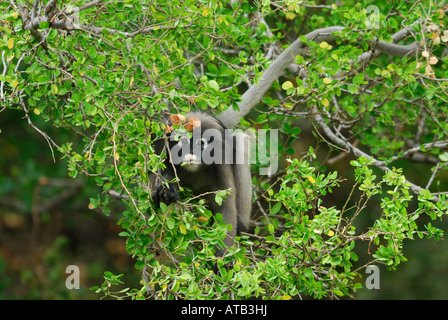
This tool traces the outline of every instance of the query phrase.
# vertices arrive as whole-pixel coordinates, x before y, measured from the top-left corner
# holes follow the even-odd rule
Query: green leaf
[[[359,74],[353,77],[353,84],[356,85],[366,84],[367,82],[368,81],[364,81],[365,75],[362,73]]]
[[[222,205],[222,200],[223,200],[221,196],[217,193],[216,195],[215,193],[215,201],[218,205]]]
[[[165,203],[161,202],[160,204],[160,208],[163,213],[166,213],[168,211],[168,207]]]
[[[181,223],[179,226],[179,230],[182,234],[186,235],[187,234],[187,230],[185,224]]]
[[[95,47],[96,46],[90,46],[87,51],[88,51],[89,56],[91,59],[95,59],[97,56],[97,51]]]
[[[218,74],[218,69],[216,65],[211,63],[208,63],[207,66],[209,73],[213,76],[217,76]]]
[[[282,85],[282,89],[285,90],[289,89],[294,87],[294,86],[291,81],[285,81]]]
[[[448,152],[444,152],[446,153],[443,153],[439,155],[439,159],[444,162],[448,162]]]
[[[270,212],[270,214],[274,214],[273,215],[277,214],[280,210],[282,206],[282,203],[279,202],[275,204],[272,208]]]
[[[209,82],[209,86],[213,89],[217,91],[219,91],[219,87],[218,83],[214,80],[210,80]]]
[[[175,223],[174,219],[170,218],[169,218],[166,220],[166,224],[169,229],[174,229],[175,225]]]

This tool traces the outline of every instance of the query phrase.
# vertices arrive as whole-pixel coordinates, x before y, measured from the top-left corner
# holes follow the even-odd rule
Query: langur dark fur
[[[160,206],[160,202],[167,204],[177,201],[179,197],[178,183],[174,182],[167,186],[165,182],[178,177],[180,185],[191,189],[195,195],[206,194],[202,197],[206,200],[206,204],[214,214],[221,213],[225,222],[233,227],[228,231],[224,243],[228,246],[233,245],[235,236],[249,228],[252,202],[252,190],[250,168],[248,160],[248,147],[246,138],[243,133],[235,134],[225,134],[225,128],[221,121],[207,114],[200,112],[192,112],[187,116],[199,119],[201,127],[193,129],[193,138],[181,138],[177,140],[172,137],[173,133],[168,134],[168,139],[161,139],[156,142],[155,148],[157,153],[161,154],[164,149],[167,156],[165,164],[166,168],[158,175],[159,179],[155,183],[155,191],[152,196],[156,206]],[[216,203],[214,191],[230,189],[230,192],[220,206]],[[207,154],[211,155],[216,160],[212,163],[203,157]],[[217,248],[216,255],[221,256],[225,253],[224,248]],[[180,147],[185,148],[182,157],[177,157]],[[212,137],[206,134],[214,131]],[[220,147],[221,153],[213,147]],[[177,164],[173,159],[177,158]],[[170,152],[167,151],[169,145]],[[239,156],[243,155],[244,159]]]

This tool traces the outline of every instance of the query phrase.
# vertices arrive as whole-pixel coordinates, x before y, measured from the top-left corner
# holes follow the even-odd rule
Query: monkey
[[[221,213],[226,224],[230,224],[231,228],[227,233],[223,243],[228,247],[233,245],[235,237],[249,228],[252,203],[252,185],[250,167],[248,159],[248,149],[244,134],[230,134],[221,121],[210,115],[203,112],[192,112],[187,116],[188,122],[185,126],[190,134],[180,134],[174,131],[168,133],[169,143],[164,138],[155,142],[155,153],[160,154],[169,147],[168,155],[165,161],[165,167],[160,174],[161,178],[155,185],[155,191],[152,196],[155,206],[159,207],[161,202],[168,204],[179,200],[179,191],[177,183],[165,183],[177,177],[180,185],[191,189],[194,195],[202,195],[213,214]],[[215,202],[215,191],[230,189],[230,194],[222,201],[221,205]],[[225,253],[225,248],[216,248],[215,255],[222,257]],[[181,116],[172,118],[179,124],[179,120],[186,120]],[[167,128],[170,128],[172,123],[168,123]]]

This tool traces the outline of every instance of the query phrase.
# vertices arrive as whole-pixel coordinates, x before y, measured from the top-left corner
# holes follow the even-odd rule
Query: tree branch
[[[95,6],[99,6],[98,5],[102,4],[103,0],[96,0],[79,7],[78,10],[79,12]]]
[[[25,113],[25,117],[27,120],[29,125],[45,138],[50,148],[54,162],[56,162],[54,153],[53,148],[53,146],[57,148],[58,149],[60,148],[47,134],[35,126],[30,117],[29,112],[23,99],[23,93],[24,89],[22,89],[19,93],[18,95],[19,99],[19,103]]]
[[[221,113],[218,118],[226,127],[231,128],[235,126],[251,109],[259,103],[275,81],[280,77],[286,67],[293,63],[295,56],[305,54],[306,46],[299,38],[295,41],[276,58],[260,78],[258,85],[251,86],[241,97],[242,101],[238,103],[239,110],[234,110],[230,108]],[[396,56],[403,56],[415,53],[419,48],[416,42],[406,45],[400,45],[383,41],[376,43],[377,52],[381,52]],[[345,27],[337,26],[324,28],[315,30],[305,35],[308,41],[313,41],[317,43],[324,41],[329,42],[334,42],[337,37],[333,34],[345,30]],[[401,30],[392,36],[393,41],[398,41],[410,33],[406,30]],[[359,57],[359,61],[370,59],[372,52],[367,52]]]
[[[2,76],[5,77],[7,70],[7,65],[5,59],[5,52],[3,49],[2,54],[3,72]],[[4,85],[4,81],[1,81],[0,84],[0,99],[3,100],[4,98],[4,93],[3,89]]]
[[[275,59],[261,77],[258,85],[251,86],[241,97],[242,102],[238,103],[239,111],[234,110],[230,108],[218,115],[219,120],[228,128],[234,127],[254,106],[258,104],[273,84],[283,72],[286,67],[294,61],[296,55],[304,53],[306,46],[299,38],[295,41]],[[337,26],[314,30],[305,36],[309,41],[312,40],[318,42],[324,41],[331,42],[336,38],[331,34],[333,33],[341,31],[345,28]]]
[[[323,131],[328,138],[334,143],[340,147],[345,148],[349,152],[353,154],[357,157],[364,157],[371,160],[373,165],[385,172],[391,170],[386,166],[386,162],[377,159],[361,150],[342,138],[338,137],[326,123],[322,117],[317,111],[316,107],[313,107],[311,111],[311,115],[319,126]],[[407,180],[405,181],[409,186],[411,190],[414,194],[419,195],[423,188]],[[436,195],[434,199],[436,202],[441,201]]]
[[[35,0],[32,10],[31,15],[31,20],[34,20],[36,18],[37,14],[38,7],[40,2],[40,0]]]

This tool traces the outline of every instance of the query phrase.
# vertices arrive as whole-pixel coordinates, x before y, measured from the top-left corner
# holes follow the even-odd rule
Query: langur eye
[[[190,144],[190,140],[189,139],[185,137],[181,137],[181,139],[180,137],[178,143],[180,146],[184,145],[188,145]]]
[[[202,139],[198,139],[196,142],[197,145],[201,147],[201,149],[204,149],[206,147],[208,143],[206,139],[205,138],[201,138]]]

